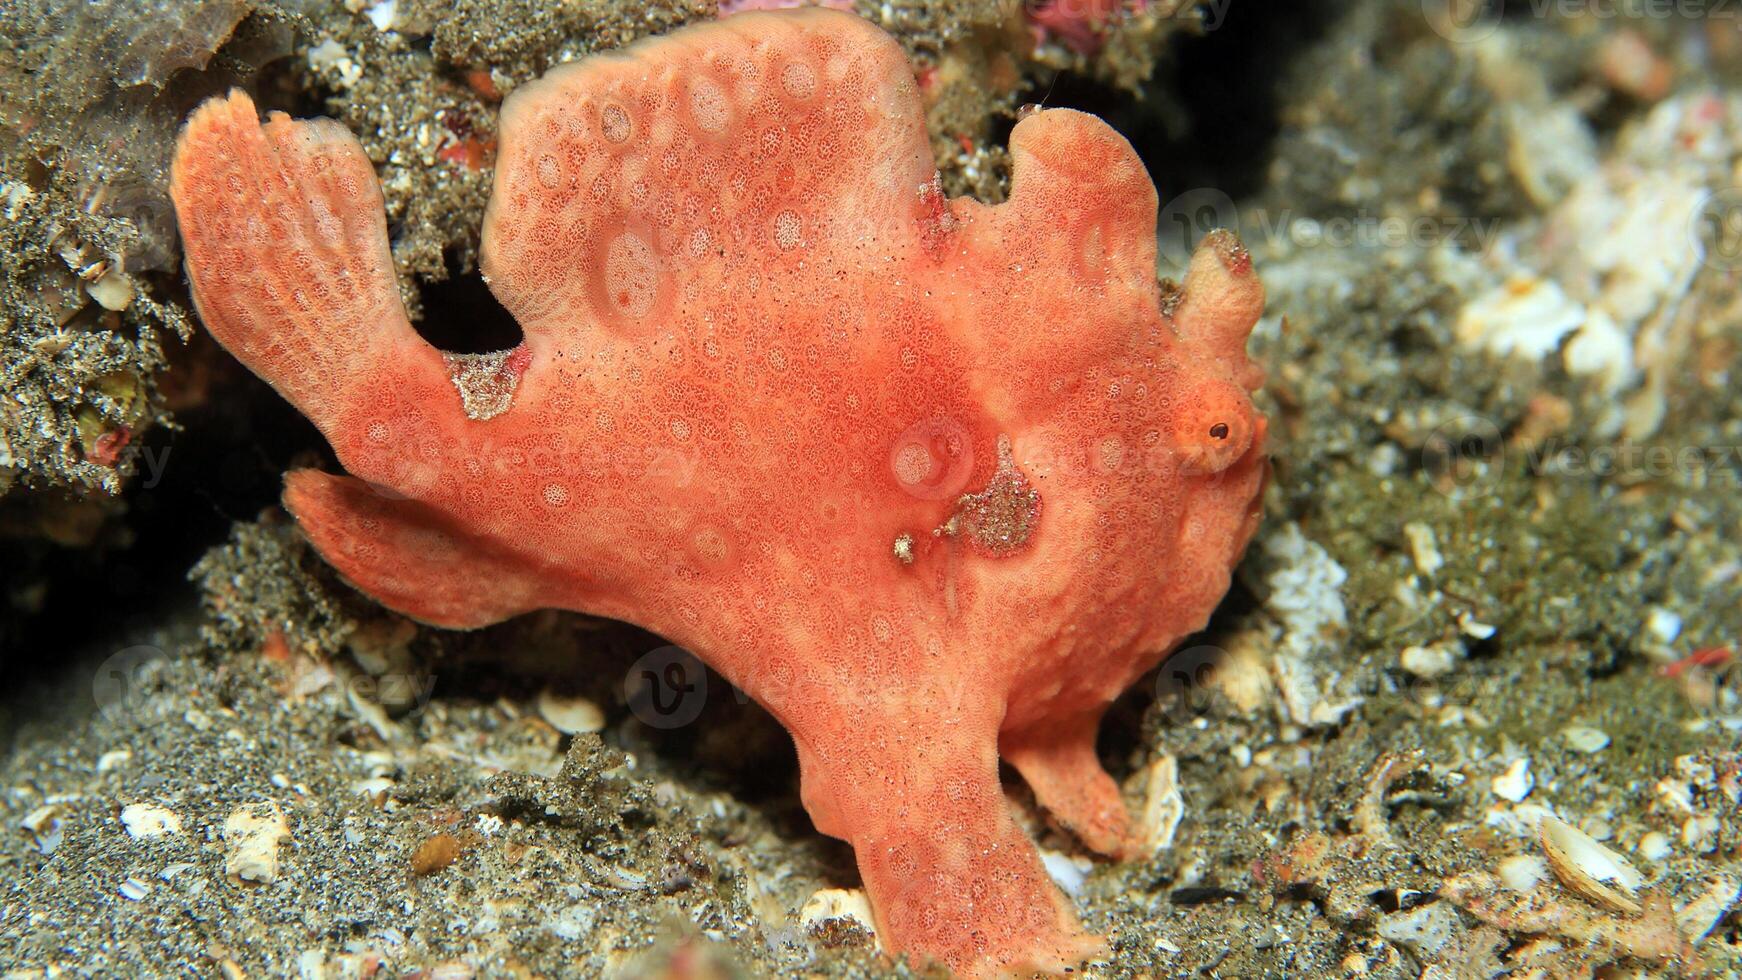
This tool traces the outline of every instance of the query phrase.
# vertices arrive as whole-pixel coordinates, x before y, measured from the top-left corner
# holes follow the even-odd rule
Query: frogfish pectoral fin
[[[421,622],[446,628],[467,629],[490,625],[546,604],[536,577],[522,570],[516,558],[455,528],[441,512],[418,501],[397,496],[358,479],[305,469],[287,473],[283,501],[315,548],[350,583],[392,609]]]

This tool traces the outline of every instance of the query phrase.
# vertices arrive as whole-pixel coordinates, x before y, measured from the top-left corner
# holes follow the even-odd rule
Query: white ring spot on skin
[[[716,530],[710,527],[698,530],[693,537],[693,543],[696,550],[701,556],[710,561],[717,562],[724,560],[729,552],[724,537]]]
[[[637,318],[645,316],[653,309],[658,284],[658,274],[655,255],[648,244],[633,232],[625,232],[612,241],[607,250],[604,273],[604,283],[607,301],[618,313]]]
[[[793,210],[784,210],[776,216],[774,224],[774,235],[776,243],[782,250],[790,251],[802,244],[802,221]]]
[[[553,154],[546,153],[539,156],[536,165],[536,173],[539,184],[548,189],[555,189],[561,181],[562,174],[561,165]]]
[[[1113,473],[1119,469],[1124,459],[1125,451],[1122,440],[1116,435],[1109,435],[1102,440],[1099,445],[1099,454],[1100,472],[1107,474]]]
[[[887,645],[894,639],[894,628],[889,618],[881,613],[872,615],[871,625],[874,637],[880,644]]]
[[[542,490],[542,496],[546,504],[552,507],[561,507],[567,504],[569,500],[569,492],[562,484],[551,483],[544,486]]]
[[[816,74],[808,65],[798,62],[786,64],[781,73],[781,81],[784,88],[791,97],[799,99],[807,98],[814,94],[816,87]]]
[[[726,97],[717,84],[705,77],[697,77],[691,81],[689,93],[690,110],[697,126],[707,133],[719,133],[726,127],[730,117],[730,109]]]
[[[342,242],[344,229],[341,221],[325,202],[318,199],[310,202],[310,208],[313,215],[316,240],[330,244],[338,244]]]
[[[932,456],[921,443],[911,442],[900,446],[893,461],[893,468],[898,480],[906,486],[917,486],[923,484],[931,474],[934,464]]]
[[[374,445],[385,445],[389,441],[390,433],[388,426],[384,423],[377,421],[369,424],[367,431],[367,440]]]
[[[621,144],[627,141],[633,133],[633,124],[626,109],[617,104],[608,104],[601,110],[601,132],[605,139],[614,144]]]
[[[889,464],[901,490],[921,499],[937,500],[950,499],[961,493],[973,468],[973,453],[969,435],[964,427],[949,418],[931,418],[917,422],[897,437],[889,455]]]
[[[710,243],[710,234],[705,228],[697,228],[691,233],[688,244],[688,249],[691,257],[698,258],[704,254]]]
[[[691,430],[687,421],[681,418],[672,418],[669,424],[670,430],[674,439],[679,442],[687,442],[690,436]]]

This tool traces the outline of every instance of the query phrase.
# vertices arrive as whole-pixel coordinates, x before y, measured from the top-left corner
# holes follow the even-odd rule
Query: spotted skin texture
[[[970,976],[1068,968],[1097,951],[1013,818],[999,782],[999,757],[1013,763],[1054,818],[1103,855],[1136,856],[1144,845],[1093,746],[1107,704],[1209,617],[1254,529],[1265,472],[1265,422],[1248,397],[1262,379],[1243,348],[1264,301],[1246,253],[1230,235],[1210,236],[1177,290],[1155,281],[1156,190],[1127,142],[1094,117],[1061,108],[1031,114],[1012,131],[1013,193],[998,207],[939,194],[914,77],[894,41],[848,13],[812,9],[743,14],[557,69],[507,100],[481,263],[493,291],[524,328],[524,345],[504,361],[513,401],[489,418],[467,417],[446,360],[417,336],[396,299],[380,194],[357,141],[329,121],[259,120],[240,92],[202,106],[184,132],[172,176],[194,295],[210,332],[321,427],[349,474],[289,473],[284,502],[321,553],[363,592],[428,624],[469,629],[549,606],[632,620],[691,649],[768,708],[794,736],[803,800],[819,829],[852,843],[886,949]]]

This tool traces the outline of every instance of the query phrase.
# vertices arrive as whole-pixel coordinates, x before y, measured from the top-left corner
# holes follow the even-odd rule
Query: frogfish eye
[[[1173,445],[1185,472],[1200,474],[1219,473],[1236,463],[1247,453],[1255,437],[1256,414],[1247,393],[1231,380],[1213,379],[1199,383],[1183,398],[1173,422]]]

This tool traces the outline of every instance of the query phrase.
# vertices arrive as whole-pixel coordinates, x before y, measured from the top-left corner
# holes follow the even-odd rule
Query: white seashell
[[[1534,788],[1534,778],[1530,770],[1530,759],[1522,758],[1512,763],[1506,771],[1491,780],[1491,789],[1496,795],[1513,803],[1520,802],[1528,796]]]
[[[229,814],[223,826],[222,836],[228,846],[225,859],[225,873],[244,881],[266,884],[276,880],[280,864],[278,852],[280,843],[291,835],[286,816],[274,801],[242,806]]]
[[[1185,804],[1180,790],[1177,760],[1171,755],[1164,754],[1151,763],[1145,776],[1145,803],[1139,817],[1139,825],[1142,838],[1152,854],[1158,854],[1172,847],[1176,833],[1185,813]]]
[[[1437,643],[1426,646],[1413,645],[1404,648],[1399,655],[1399,665],[1412,674],[1425,679],[1438,678],[1454,671],[1464,654],[1462,644],[1454,641],[1450,643]]]
[[[1593,727],[1575,725],[1563,729],[1561,733],[1563,738],[1572,749],[1585,754],[1592,754],[1600,751],[1610,745],[1610,737],[1604,732]]]
[[[1404,525],[1402,529],[1410,548],[1413,561],[1420,574],[1432,577],[1444,564],[1444,559],[1438,545],[1435,533],[1432,527],[1422,522],[1409,522]]]
[[[130,804],[121,811],[120,818],[130,836],[137,840],[181,833],[182,828],[180,817],[173,811],[157,804]]]
[[[603,710],[598,704],[584,697],[570,697],[557,694],[547,687],[537,697],[537,709],[541,717],[553,727],[565,734],[575,734],[597,732],[604,729],[606,720]]]
[[[863,890],[855,888],[829,888],[817,891],[805,903],[800,913],[800,920],[808,928],[830,919],[842,919],[851,921],[875,936],[875,925],[868,898]]]
[[[113,311],[124,311],[132,302],[135,296],[135,287],[131,278],[116,270],[109,270],[93,281],[86,284],[86,290],[90,297],[105,309]]]
[[[1671,840],[1666,834],[1655,831],[1647,833],[1640,838],[1637,847],[1637,852],[1643,857],[1652,862],[1661,862],[1672,854],[1673,846]]]
[[[1637,896],[1644,879],[1625,857],[1601,844],[1583,832],[1553,816],[1544,816],[1539,825],[1539,840],[1550,868],[1563,884],[1587,898],[1604,906],[1631,914],[1638,914],[1642,908]]]
[[[1546,862],[1541,858],[1531,855],[1518,854],[1504,859],[1498,865],[1499,876],[1509,889],[1521,893],[1528,893],[1548,877],[1549,872]]]
[[[1093,863],[1085,858],[1043,848],[1040,852],[1043,866],[1056,885],[1070,897],[1075,898],[1080,896],[1088,875],[1093,869]]]

